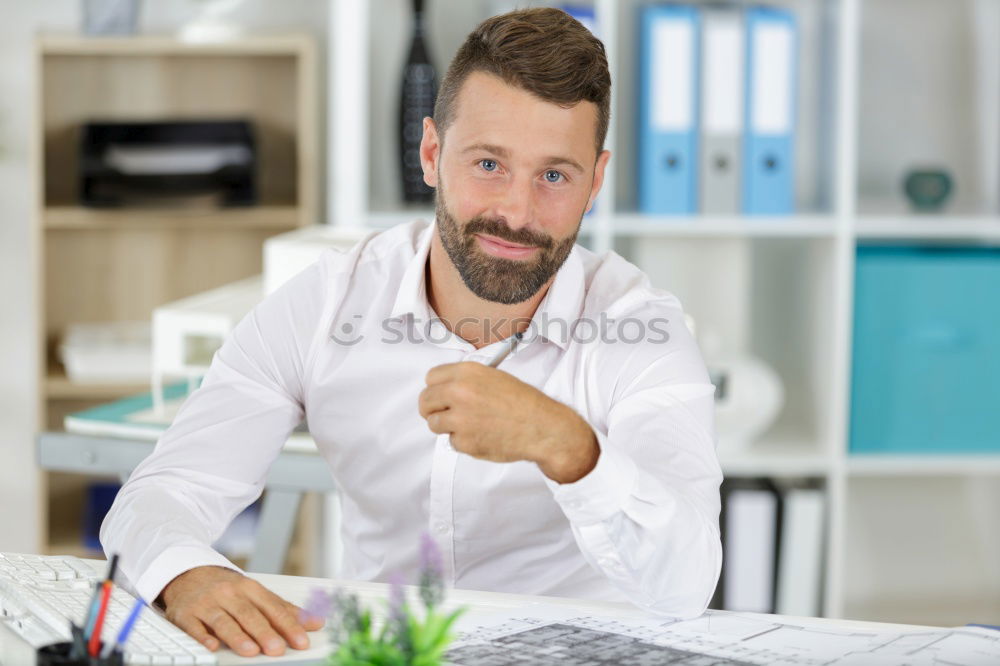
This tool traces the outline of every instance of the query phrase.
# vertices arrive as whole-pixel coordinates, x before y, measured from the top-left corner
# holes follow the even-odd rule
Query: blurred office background
[[[718,388],[719,453],[726,476],[723,523],[727,562],[715,607],[933,624],[1000,623],[1000,298],[1000,0],[810,0],[669,6],[637,0],[518,2],[499,0],[425,0],[423,44],[439,78],[463,38],[480,20],[516,6],[551,5],[565,8],[590,26],[608,47],[613,76],[612,170],[594,211],[584,219],[579,242],[597,251],[616,250],[682,299]],[[405,194],[400,99],[405,89],[417,109],[424,59],[414,45],[414,6],[409,0],[159,0],[155,2],[40,0],[30,3],[0,0],[0,283],[7,285],[0,314],[0,551],[96,554],[93,531],[119,480],[103,466],[102,448],[67,449],[70,440],[49,440],[62,459],[37,462],[39,433],[90,432],[116,415],[91,411],[148,391],[153,366],[184,381],[211,357],[214,341],[257,296],[273,289],[324,247],[349,244],[366,233],[432,214],[431,204]],[[215,119],[246,123],[252,130],[253,203],[161,193],[145,204],[122,194],[122,181],[83,157],[86,135],[95,156],[106,156],[95,124]],[[285,571],[318,575],[336,573],[336,503],[311,492],[302,506]],[[157,307],[163,332],[199,341],[183,363],[150,346],[150,323]],[[247,512],[224,546],[243,564],[251,555],[259,513]],[[81,195],[86,176],[116,205]],[[150,436],[119,428],[122,438]]]

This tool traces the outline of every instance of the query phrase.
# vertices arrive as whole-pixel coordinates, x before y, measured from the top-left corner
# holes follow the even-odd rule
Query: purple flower
[[[421,536],[420,559],[420,596],[427,609],[431,609],[441,602],[444,596],[443,565],[441,553],[435,541],[426,531]]]
[[[412,655],[412,646],[409,628],[409,616],[405,599],[404,578],[401,573],[397,572],[390,576],[389,582],[390,586],[388,629],[393,641],[404,655]]]
[[[309,618],[320,618],[324,619],[328,617],[331,611],[333,603],[332,595],[321,588],[312,588],[310,594],[302,608],[300,615],[300,621],[304,622]]]
[[[389,609],[390,620],[395,623],[401,619],[405,622],[406,609],[405,604],[404,578],[401,573],[397,572],[391,575],[389,579],[390,586]]]
[[[429,533],[425,532],[421,534],[420,551],[420,567],[421,573],[430,573],[436,576],[441,577],[443,573],[443,564],[440,550],[436,542]]]

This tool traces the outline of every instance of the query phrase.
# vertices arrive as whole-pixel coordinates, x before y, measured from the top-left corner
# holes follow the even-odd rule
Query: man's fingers
[[[284,654],[286,643],[276,631],[260,608],[256,604],[244,597],[238,597],[229,601],[227,609],[240,625],[244,631],[252,637],[267,656],[274,656]]]
[[[297,612],[293,612],[289,607],[296,608],[286,601],[263,586],[251,588],[250,596],[271,626],[293,647],[297,649],[304,649],[308,647],[309,641],[305,630],[299,621]]]
[[[213,606],[202,620],[206,626],[222,641],[235,652],[241,656],[247,657],[257,655],[260,651],[259,645],[246,633],[238,622],[221,606]]]
[[[321,629],[325,624],[325,618],[320,617],[308,614],[305,610],[298,606],[289,602],[285,601],[287,607],[294,615],[304,627],[306,631],[315,631]]]
[[[447,392],[442,385],[436,385],[424,389],[420,394],[418,401],[418,410],[422,417],[426,418],[433,413],[439,411],[444,410],[450,407],[450,402],[446,394]]]
[[[445,410],[432,413],[426,419],[430,430],[437,434],[453,433],[455,429],[456,418],[451,410]]]
[[[218,639],[211,635],[203,623],[193,616],[187,616],[180,618],[176,618],[172,621],[181,629],[201,644],[211,651],[215,651],[220,647]]]
[[[429,370],[425,377],[425,382],[427,386],[432,386],[449,380],[454,375],[456,363],[449,363],[436,366]]]

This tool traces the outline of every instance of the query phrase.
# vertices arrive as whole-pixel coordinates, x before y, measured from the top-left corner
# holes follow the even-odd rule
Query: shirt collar
[[[570,339],[574,325],[581,315],[584,301],[584,269],[579,247],[575,244],[536,310],[527,334],[527,342],[537,335],[565,349]],[[408,314],[421,321],[429,321],[431,317],[426,288],[426,268],[431,242],[436,231],[436,222],[431,222],[420,232],[414,254],[403,275],[391,312],[391,317],[400,318]]]
[[[422,230],[418,236],[414,255],[410,261],[402,277],[398,292],[391,311],[390,318],[400,318],[407,314],[413,314],[414,318],[425,322],[429,320],[430,309],[425,285],[426,268],[431,242],[437,225],[432,221]]]

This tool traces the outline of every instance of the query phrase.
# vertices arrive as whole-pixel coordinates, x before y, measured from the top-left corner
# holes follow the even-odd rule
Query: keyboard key
[[[89,579],[95,579],[97,576],[91,567],[78,558],[72,557],[68,557],[64,559],[65,564],[75,571],[78,577]]]

